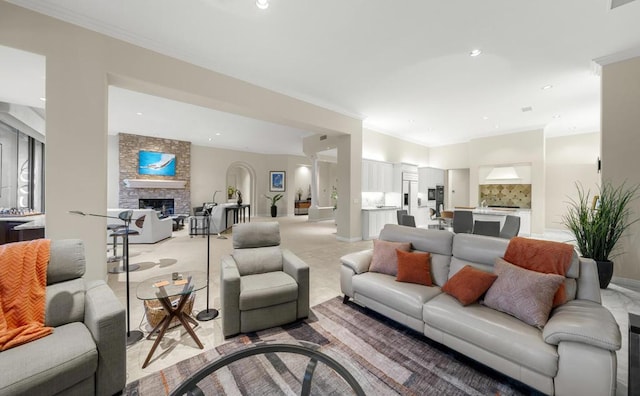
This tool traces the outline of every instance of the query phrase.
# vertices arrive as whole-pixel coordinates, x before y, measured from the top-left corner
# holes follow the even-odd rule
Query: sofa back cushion
[[[279,223],[275,222],[265,222],[255,223],[242,223],[233,225],[233,245],[234,249],[254,248],[258,247],[277,246],[281,243],[279,228]]]
[[[263,247],[247,249],[234,249],[232,255],[238,267],[239,273],[242,276],[277,271],[282,271],[283,266],[282,259],[282,252],[280,246],[271,246],[267,247]]]
[[[50,260],[47,269],[47,285],[53,284],[82,277],[84,275],[86,267],[84,245],[81,239],[66,239],[64,240],[52,240],[50,248]]]
[[[451,259],[454,234],[448,231],[406,227],[393,224],[386,224],[379,235],[379,239],[388,241],[399,242],[410,242],[413,249],[431,254],[431,272],[433,283],[439,286],[444,285],[448,278],[449,270],[449,266]]]

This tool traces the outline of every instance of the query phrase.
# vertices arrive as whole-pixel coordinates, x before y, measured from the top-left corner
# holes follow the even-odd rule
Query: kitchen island
[[[362,240],[370,240],[378,237],[381,230],[385,224],[397,224],[397,218],[396,211],[401,208],[394,206],[381,206],[379,207],[368,207],[362,208],[361,218],[362,216]]]

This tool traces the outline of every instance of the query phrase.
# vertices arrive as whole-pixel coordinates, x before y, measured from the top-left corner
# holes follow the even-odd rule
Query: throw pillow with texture
[[[469,305],[477,301],[492,285],[498,277],[497,275],[466,265],[451,277],[442,287],[442,291],[456,298],[464,306]]]
[[[398,267],[397,276],[396,280],[400,282],[404,282],[420,284],[428,286],[432,286],[432,281],[430,271],[430,263],[431,255],[427,252],[407,252],[397,249],[396,251],[397,255]]]
[[[512,264],[500,258],[495,258],[494,273],[499,276],[486,293],[484,300],[484,304],[489,307],[514,316],[528,324],[540,328],[544,327],[548,319],[552,306],[554,295],[564,280],[564,276],[555,274],[544,274],[539,272],[528,270]]]
[[[397,275],[398,267],[397,255],[396,250],[409,251],[411,250],[411,243],[407,242],[393,242],[376,239],[377,240],[373,240],[373,254],[370,266],[369,271],[374,272],[382,273],[395,276]]]

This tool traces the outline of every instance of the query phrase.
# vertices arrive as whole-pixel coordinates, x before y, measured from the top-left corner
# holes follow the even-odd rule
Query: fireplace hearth
[[[174,199],[158,199],[149,198],[145,199],[139,199],[139,209],[153,209],[159,212],[164,216],[169,216],[174,214]]]

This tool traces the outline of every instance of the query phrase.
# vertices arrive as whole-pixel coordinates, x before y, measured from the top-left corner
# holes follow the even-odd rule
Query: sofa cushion
[[[392,242],[381,240],[373,240],[373,254],[370,266],[369,271],[381,273],[396,276],[397,274],[398,267],[396,250],[409,251],[411,250],[411,243],[407,242]]]
[[[47,269],[47,285],[49,285],[72,279],[80,278],[84,275],[86,267],[84,245],[81,239],[67,239],[65,240],[52,240],[50,248],[50,260]]]
[[[465,306],[477,301],[489,288],[497,278],[495,274],[480,270],[471,266],[467,265],[459,271],[442,287],[442,291],[451,295],[457,299],[461,304]]]
[[[46,300],[45,325],[54,327],[73,322],[83,322],[85,314],[85,282],[83,278],[79,278],[68,281],[47,286],[46,291]]]
[[[95,344],[88,329],[81,323],[76,322],[57,327],[51,335],[0,353],[0,371],[2,375],[0,394],[56,394],[75,384],[93,376],[97,368],[98,360],[98,355]]]
[[[458,301],[450,295],[444,293],[432,299],[424,305],[423,314],[424,321],[430,326],[475,345],[487,351],[487,354],[494,354],[549,377],[554,377],[558,369],[558,354],[555,346],[550,345],[543,341],[541,330],[529,325],[514,317],[479,304],[472,304],[462,308]]]
[[[494,271],[499,277],[488,290],[483,303],[490,307],[512,315],[533,326],[541,328],[546,324],[551,310],[554,296],[559,287],[564,281],[564,276],[553,274],[545,274],[525,269],[507,262],[497,257]]]
[[[241,277],[241,286],[239,302],[239,307],[241,311],[249,310],[272,306],[297,300],[298,296],[298,285],[292,277],[281,271],[277,271],[260,274],[249,275]]]
[[[396,281],[403,282],[421,284],[427,286],[432,286],[432,283],[430,269],[430,253],[422,252],[407,252],[399,250],[396,250],[398,262],[398,269]]]
[[[440,287],[431,287],[417,284],[396,282],[395,277],[389,275],[371,272],[367,272],[354,277],[353,280],[354,295],[361,294],[379,302],[384,305],[414,318],[421,320],[423,304],[427,301],[441,293]]]
[[[270,247],[263,247],[247,249],[234,249],[232,255],[236,263],[241,276],[276,271],[281,271],[283,267],[282,260],[282,252],[280,246],[272,246]]]

